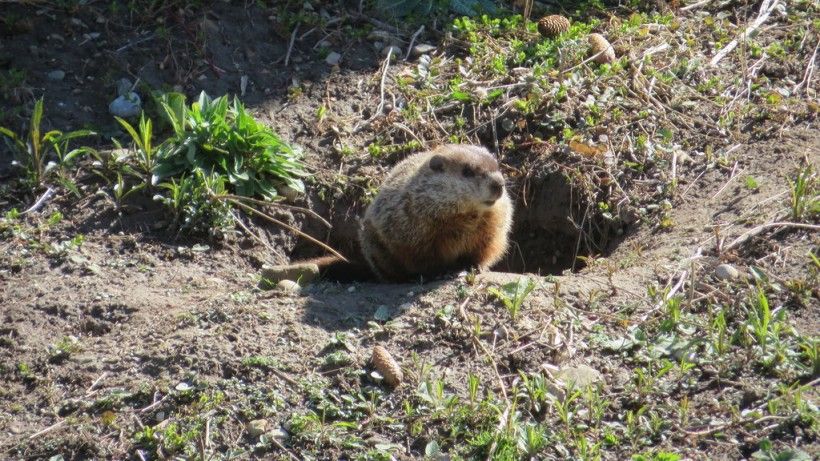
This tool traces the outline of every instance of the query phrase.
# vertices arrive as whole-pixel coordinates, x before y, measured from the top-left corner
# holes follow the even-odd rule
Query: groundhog
[[[472,268],[483,270],[495,264],[506,253],[512,221],[513,207],[496,159],[484,148],[470,145],[444,145],[433,150],[412,155],[396,165],[390,172],[374,200],[368,207],[361,221],[359,237],[363,258],[375,276],[382,281],[407,281]]]

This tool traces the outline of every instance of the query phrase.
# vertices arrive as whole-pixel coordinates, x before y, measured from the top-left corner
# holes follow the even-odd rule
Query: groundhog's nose
[[[491,178],[490,189],[491,194],[494,199],[498,199],[502,195],[504,188],[504,184],[502,179],[496,178]]]

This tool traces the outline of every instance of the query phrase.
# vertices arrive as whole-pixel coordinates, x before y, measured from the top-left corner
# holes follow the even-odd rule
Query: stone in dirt
[[[253,420],[248,423],[246,429],[250,436],[255,438],[260,436],[266,432],[268,425],[268,421],[264,419],[259,419],[257,420]]]
[[[715,276],[720,280],[725,280],[725,281],[737,279],[740,275],[739,271],[733,266],[729,264],[719,264],[715,269]]]
[[[292,293],[297,293],[301,291],[301,286],[297,283],[291,280],[284,279],[280,281],[276,284],[277,288],[282,291]]]
[[[118,97],[109,104],[109,112],[113,115],[123,118],[127,118],[134,117],[140,114],[141,110],[141,101],[138,95],[132,92],[128,95]]]
[[[576,367],[567,367],[563,368],[558,372],[557,377],[567,386],[571,385],[576,389],[585,387],[602,381],[603,379],[601,373],[597,370],[586,365],[580,365]]]
[[[412,56],[418,56],[430,53],[436,49],[435,46],[428,44],[423,43],[415,45],[412,49]]]
[[[334,52],[330,52],[327,56],[325,60],[327,64],[332,66],[334,65],[338,65],[340,62],[342,57],[340,53]]]
[[[65,76],[65,72],[61,70],[55,70],[47,73],[48,80],[59,81],[63,80]]]

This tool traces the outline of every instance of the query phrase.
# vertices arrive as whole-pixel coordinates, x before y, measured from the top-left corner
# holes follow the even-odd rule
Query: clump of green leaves
[[[494,296],[504,304],[513,319],[517,318],[517,316],[524,301],[529,294],[535,287],[535,282],[530,278],[521,278],[517,281],[508,283],[499,288],[492,287],[488,288],[488,292]]]
[[[801,168],[794,179],[788,179],[791,199],[791,210],[792,218],[796,220],[808,220],[812,219],[820,214],[820,191],[818,185],[817,176],[810,164]]]
[[[71,164],[74,159],[91,151],[86,147],[69,149],[70,141],[76,138],[94,135],[94,131],[86,130],[79,130],[68,132],[52,130],[45,133],[41,133],[41,125],[43,114],[43,97],[35,102],[27,135],[19,136],[8,128],[0,127],[0,133],[6,137],[15,156],[15,164],[22,169],[27,180],[33,187],[40,187],[49,177],[53,171],[59,173],[57,180],[72,189],[70,182],[66,181],[65,174],[65,167]]]
[[[270,200],[277,196],[277,186],[286,185],[300,192],[304,192],[304,185],[300,178],[307,175],[297,151],[278,137],[271,129],[256,121],[236,98],[230,104],[226,95],[212,100],[204,91],[189,108],[185,103],[184,95],[168,94],[161,103],[174,134],[157,153],[156,166],[153,170],[153,184],[167,178],[200,171],[206,174],[214,173],[227,179],[235,194],[251,197],[260,196]]]
[[[217,196],[224,195],[226,191],[226,181],[224,177],[214,173],[207,174],[201,170],[196,170],[190,175],[183,175],[177,179],[172,177],[170,181],[163,182],[159,186],[166,190],[166,194],[156,194],[154,199],[164,204],[171,210],[174,226],[181,230],[198,233],[205,233],[229,229],[233,223],[230,203],[213,198]]]

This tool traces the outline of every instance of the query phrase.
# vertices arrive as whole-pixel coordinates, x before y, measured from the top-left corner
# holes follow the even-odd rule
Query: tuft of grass
[[[500,288],[492,287],[488,288],[488,292],[494,296],[503,303],[513,319],[516,319],[520,311],[521,306],[526,298],[535,287],[535,282],[530,278],[520,278],[518,281],[509,283],[504,285]]]
[[[811,165],[806,165],[801,168],[793,179],[787,178],[789,186],[791,200],[790,205],[792,218],[799,221],[806,220],[812,220],[820,215],[820,191],[818,185],[817,176]]]

